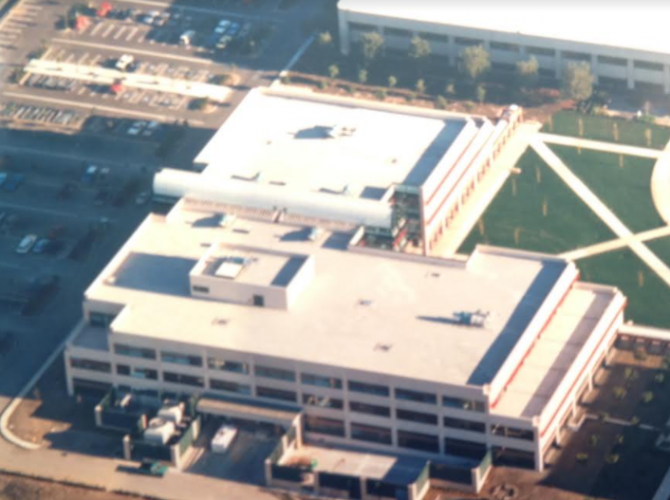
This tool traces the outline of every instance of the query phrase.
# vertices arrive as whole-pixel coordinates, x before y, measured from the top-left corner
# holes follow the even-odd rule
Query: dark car
[[[60,188],[57,195],[59,199],[63,200],[71,198],[75,194],[77,190],[77,185],[71,182],[67,182]]]
[[[51,240],[47,238],[40,238],[35,244],[32,248],[32,252],[36,254],[41,254],[46,252],[48,248],[51,243]]]
[[[21,174],[11,174],[8,178],[3,185],[3,189],[8,192],[15,192],[25,179],[25,175]]]
[[[94,205],[98,206],[102,206],[103,205],[108,201],[110,197],[110,192],[106,189],[102,189],[100,190],[99,190],[94,199]]]
[[[5,332],[0,332],[0,358],[7,354],[14,346],[16,342],[15,336],[13,332],[3,331]]]

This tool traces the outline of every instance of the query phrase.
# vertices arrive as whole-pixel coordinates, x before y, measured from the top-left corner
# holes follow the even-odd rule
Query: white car
[[[37,235],[30,234],[23,237],[16,249],[16,253],[21,254],[25,254],[29,253],[31,249],[38,239]]]
[[[122,71],[126,71],[130,65],[134,62],[134,57],[131,55],[127,54],[123,54],[117,61],[115,66],[117,70]]]

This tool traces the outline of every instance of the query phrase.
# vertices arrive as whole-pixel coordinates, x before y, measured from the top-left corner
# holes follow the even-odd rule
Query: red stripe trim
[[[589,358],[578,375],[575,379],[572,385],[557,408],[549,422],[541,432],[539,437],[543,437],[544,435],[551,426],[568,398],[572,393],[580,378],[581,378],[588,366],[606,338],[607,338],[607,334],[618,320],[620,315],[627,306],[627,298],[624,303],[615,316],[615,318],[606,330],[606,332],[601,339],[598,344],[593,350]]]
[[[506,382],[494,401],[491,405],[491,409],[494,409],[500,401],[506,390],[518,373],[535,346],[538,340],[545,331],[555,316],[558,310],[565,301],[573,286],[580,278],[580,274],[579,271],[563,295],[555,308],[542,327],[524,355]]]

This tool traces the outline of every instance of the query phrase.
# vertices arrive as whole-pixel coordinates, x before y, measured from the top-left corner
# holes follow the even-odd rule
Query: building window
[[[455,43],[460,46],[468,47],[471,46],[484,45],[484,41],[479,39],[475,39],[466,37],[456,37],[455,39]]]
[[[663,72],[663,64],[637,60],[634,61],[634,66],[636,69],[640,69],[654,71]]]
[[[401,420],[411,421],[412,422],[431,425],[437,425],[438,420],[436,415],[419,412],[412,411],[408,410],[398,409],[396,411],[396,417]]]
[[[161,354],[161,358],[163,362],[191,366],[201,367],[203,364],[202,357],[194,355],[183,354],[179,353],[162,351]]]
[[[158,376],[158,372],[153,369],[133,367],[126,365],[118,364],[120,365],[116,365],[116,370],[118,375],[127,376],[140,379],[153,380],[157,380]]]
[[[486,444],[451,438],[444,438],[444,454],[449,455],[470,458],[477,460],[481,460],[487,453],[487,449]]]
[[[389,387],[385,386],[354,381],[349,381],[348,386],[349,390],[353,392],[357,392],[371,395],[383,397],[389,397],[390,393]]]
[[[465,399],[443,396],[442,401],[443,406],[451,408],[469,411],[484,412],[484,403],[480,401],[469,400]]]
[[[439,444],[439,440],[438,436],[420,433],[411,432],[399,430],[397,433],[399,447],[422,451],[433,453],[440,453]]]
[[[255,372],[256,376],[291,382],[296,382],[296,377],[295,372],[288,370],[264,366],[262,365],[255,365]]]
[[[335,389],[342,389],[342,380],[338,378],[322,376],[317,375],[308,373],[301,373],[301,380],[302,384]]]
[[[74,358],[70,358],[70,365],[72,368],[81,369],[100,372],[105,373],[111,373],[111,365],[110,363],[92,360],[81,358]]]
[[[205,294],[209,294],[209,290],[210,291],[208,287],[194,285],[192,288],[194,292]]]
[[[362,23],[350,22],[349,25],[349,29],[353,31],[370,32],[376,32],[378,28],[374,25]]]
[[[253,295],[253,305],[256,307],[264,307],[265,305],[264,296],[260,295]]]
[[[531,441],[534,441],[535,437],[535,434],[533,430],[522,429],[500,425],[494,425],[491,430],[492,434],[508,438]]]
[[[448,417],[444,417],[443,422],[444,426],[448,428],[456,429],[473,432],[484,433],[485,431],[485,424],[481,422],[475,422],[467,420],[456,418]]]
[[[384,35],[389,36],[408,38],[412,38],[412,32],[408,30],[402,29],[397,28],[385,27],[383,31]]]
[[[511,43],[497,42],[490,42],[490,48],[495,50],[511,52],[520,52],[520,46],[516,44]]]
[[[492,69],[497,70],[495,71],[510,72],[516,71],[516,67],[514,64],[501,62],[492,62],[491,65]]]
[[[527,54],[531,55],[547,57],[555,57],[556,53],[554,49],[545,48],[541,47],[530,46],[526,48]]]
[[[271,388],[258,386],[257,389],[257,396],[266,398],[295,403],[296,401],[296,393],[292,391],[289,391]]]
[[[395,399],[422,403],[429,404],[437,405],[437,398],[435,394],[428,393],[411,390],[396,388],[395,391]]]
[[[304,428],[306,432],[310,432],[339,437],[345,437],[345,423],[341,420],[331,419],[309,415],[305,415],[304,420]]]
[[[156,360],[156,351],[152,349],[138,347],[122,344],[114,344],[114,350],[115,354],[124,356],[147,359]]]
[[[574,61],[580,61],[591,62],[591,55],[585,53],[569,51],[563,51],[562,54],[563,58]]]
[[[322,408],[334,409],[341,410],[343,407],[343,402],[341,399],[333,398],[327,396],[311,395],[313,394],[303,393],[302,398],[304,404],[312,406],[316,406]]]
[[[350,411],[381,417],[390,417],[390,409],[387,407],[381,406],[358,402],[350,401],[349,406]]]
[[[99,312],[91,311],[89,314],[89,324],[92,326],[105,328],[109,327],[115,318],[117,314],[108,314]]]
[[[211,389],[216,390],[239,394],[249,396],[251,395],[251,388],[249,385],[241,384],[234,382],[220,380],[214,379],[210,379],[209,383]]]
[[[449,42],[449,36],[433,33],[425,32],[420,33],[420,38],[421,38],[429,42],[443,43],[445,44]]]
[[[387,428],[356,423],[351,423],[351,438],[357,440],[390,445],[392,444],[392,437],[391,430]]]
[[[606,56],[598,56],[598,62],[601,64],[626,67],[627,65],[627,61],[625,58],[621,58]]]
[[[204,387],[204,378],[202,377],[194,376],[172,372],[163,372],[163,380],[167,382],[197,387]]]
[[[239,362],[228,361],[212,357],[208,357],[208,368],[212,370],[217,370],[238,373],[249,374],[249,368],[248,364]]]

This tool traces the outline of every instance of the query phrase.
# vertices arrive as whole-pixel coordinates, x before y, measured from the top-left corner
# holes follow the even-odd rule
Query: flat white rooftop
[[[265,90],[256,90],[251,92],[196,159],[194,163],[208,165],[203,174],[213,180],[233,179],[277,186],[296,192],[316,192],[331,196],[344,194],[349,197],[379,200],[388,188],[395,184],[421,185],[442,158],[466,124],[465,118],[423,113],[416,110],[403,112],[391,107],[374,107],[365,103],[273,92]]]
[[[493,31],[618,48],[624,48],[670,55],[670,39],[667,35],[667,21],[670,16],[670,4],[662,2],[557,2],[518,0],[507,1],[471,0],[465,2],[460,0],[415,0],[411,2],[380,0],[340,0],[339,9],[353,12],[453,26]]]
[[[151,215],[86,293],[87,299],[127,305],[111,326],[115,332],[144,337],[271,356],[291,360],[442,383],[480,385],[490,382],[566,266],[563,261],[524,254],[477,251],[466,265],[461,261],[430,260],[390,253],[373,255],[347,250],[351,234],[325,232],[314,242],[305,237],[305,227],[239,219],[228,229],[202,222],[212,220],[212,214],[184,210],[180,203],[167,218]],[[218,243],[314,257],[315,277],[289,310],[250,307],[191,297],[188,274],[211,245]],[[488,322],[484,328],[462,326],[453,318],[458,312],[489,312]]]

